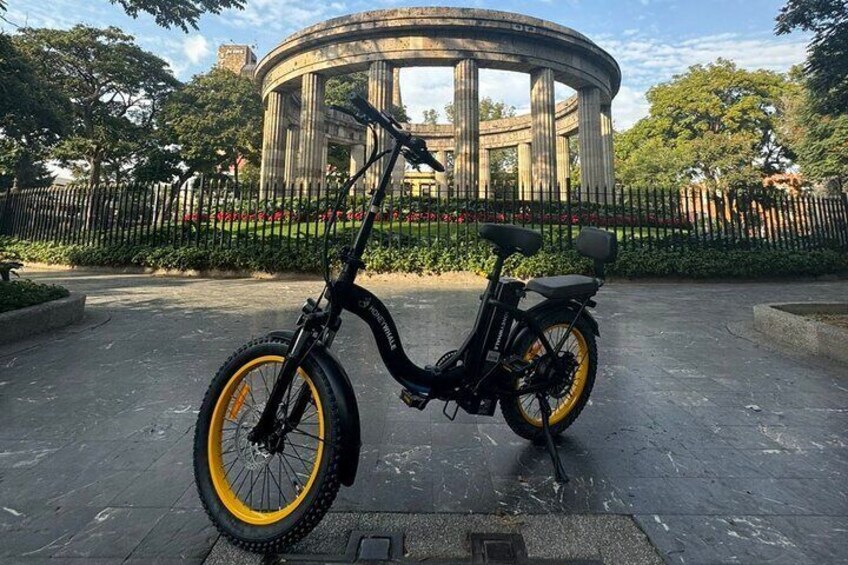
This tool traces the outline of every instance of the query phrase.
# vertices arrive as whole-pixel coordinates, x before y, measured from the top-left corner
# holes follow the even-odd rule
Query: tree
[[[819,106],[815,101],[817,96],[809,86],[807,79],[799,68],[794,68],[790,73],[792,87],[787,93],[784,100],[785,113],[779,127],[782,136],[792,148],[796,156],[796,161],[806,179],[830,185],[840,191],[844,190],[848,181],[848,114],[831,115],[819,113]]]
[[[189,27],[197,29],[199,17],[206,13],[219,14],[221,10],[229,8],[243,9],[246,0],[170,0],[166,1],[158,0],[108,0],[113,4],[119,4],[127,14],[135,19],[141,11],[153,16],[157,24],[165,28],[178,27],[185,31],[189,32]],[[7,10],[7,4],[5,0],[0,0],[0,15]]]
[[[782,98],[787,82],[781,75],[765,70],[749,71],[737,68],[731,61],[719,59],[714,64],[692,66],[685,74],[676,76],[670,82],[653,87],[646,94],[651,107],[649,115],[619,137],[620,142],[616,148],[620,178],[633,182],[668,182],[675,185],[684,180],[703,183],[714,188],[740,187],[754,182],[760,177],[782,171],[789,163],[791,153],[778,136],[777,126],[783,111]]]
[[[775,30],[777,34],[787,34],[797,29],[812,32],[813,37],[808,46],[808,57],[805,68],[805,72],[813,106],[815,111],[824,114],[848,114],[848,3],[844,0],[789,0],[779,13]]]
[[[368,75],[364,72],[357,72],[344,75],[336,76],[327,80],[325,87],[325,104],[330,105],[336,105],[353,109],[350,104],[351,97],[357,95],[367,99],[368,95]],[[409,117],[405,107],[393,105],[390,111],[395,118],[400,122],[409,122]]]
[[[439,112],[435,109],[428,109],[423,111],[423,123],[429,125],[437,125],[440,117]]]
[[[216,68],[205,74],[195,76],[188,84],[171,94],[165,102],[157,122],[159,135],[163,142],[175,145],[165,145],[148,157],[148,161],[177,172],[180,183],[197,173],[218,173],[223,168],[233,167],[237,171],[238,161],[244,160],[255,165],[259,163],[262,140],[262,100],[256,84],[250,79],[222,68]]]
[[[4,79],[0,84],[0,187],[7,188],[13,184],[23,187],[32,187],[48,184],[53,181],[43,164],[49,150],[58,140],[65,128],[70,106],[68,100],[59,95],[51,86],[38,75],[33,64],[15,45],[9,36],[0,33],[0,74]]]
[[[661,136],[653,135],[650,129],[650,121],[642,120],[625,133],[616,133],[614,146],[616,159],[615,168],[617,181],[625,185],[644,187],[651,186],[674,187],[679,186],[687,181],[685,161],[682,152],[677,146],[667,143]]]
[[[502,101],[495,101],[489,97],[483,97],[479,102],[480,121],[488,121],[512,117],[516,115],[516,108]],[[449,123],[454,123],[454,108],[453,103],[450,103],[445,106],[446,117]],[[438,112],[432,109],[432,111],[438,116]]]
[[[26,52],[32,61],[37,61],[39,75],[72,103],[72,117],[68,133],[55,148],[53,155],[67,166],[78,160],[85,160],[89,184],[96,185],[102,180],[103,163],[120,155],[126,159],[131,148],[146,137],[163,100],[179,83],[172,75],[165,61],[137,46],[132,37],[113,27],[100,29],[79,25],[69,30],[24,28],[15,38],[22,51]]]

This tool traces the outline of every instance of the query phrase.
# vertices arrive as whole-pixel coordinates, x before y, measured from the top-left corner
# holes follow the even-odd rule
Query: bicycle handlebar
[[[378,110],[362,97],[357,95],[350,99],[351,104],[356,108],[357,112],[353,112],[345,108],[337,106],[331,107],[352,117],[358,122],[364,125],[376,124],[385,130],[406,150],[404,154],[407,159],[415,165],[420,164],[426,164],[437,172],[445,172],[445,167],[430,152],[427,148],[425,140],[412,136],[408,133],[401,130],[400,125],[389,115]]]

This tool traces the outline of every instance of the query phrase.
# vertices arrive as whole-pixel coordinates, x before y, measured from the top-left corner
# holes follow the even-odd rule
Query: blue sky
[[[648,112],[644,94],[651,85],[668,80],[692,64],[709,62],[719,57],[731,58],[745,68],[763,68],[782,71],[804,60],[807,37],[801,34],[779,37],[773,35],[774,18],[784,2],[780,0],[474,0],[433,3],[387,0],[248,0],[245,11],[230,10],[216,16],[203,16],[197,31],[168,30],[157,27],[146,14],[134,20],[106,0],[9,0],[7,19],[19,25],[68,28],[78,22],[98,26],[115,25],[134,35],[140,45],[168,60],[178,78],[185,80],[213,65],[218,44],[229,42],[251,44],[260,58],[285,37],[307,25],[340,15],[378,8],[430,5],[466,6],[521,12],[574,28],[604,47],[620,62],[623,74],[622,89],[614,103],[615,129],[625,129]],[[431,107],[441,108],[452,99],[452,73],[450,69],[403,69],[401,78],[403,98],[413,119],[420,119],[422,110]],[[529,109],[529,79],[525,75],[485,70],[481,72],[481,95],[505,100],[522,111]],[[569,88],[558,88],[559,98],[570,96]],[[12,25],[4,24],[5,31],[14,31]]]

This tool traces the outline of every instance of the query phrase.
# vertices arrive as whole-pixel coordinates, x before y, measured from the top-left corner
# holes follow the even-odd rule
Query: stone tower
[[[217,66],[223,68],[227,69],[237,74],[243,74],[251,77],[256,65],[257,60],[256,56],[250,47],[246,45],[239,45],[225,44],[219,46],[217,56]]]

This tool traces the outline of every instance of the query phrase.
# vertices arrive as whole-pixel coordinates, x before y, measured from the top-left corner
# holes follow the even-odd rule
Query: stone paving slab
[[[410,410],[397,399],[398,387],[385,372],[366,325],[348,316],[334,346],[346,364],[359,397],[364,443],[357,484],[339,491],[335,513],[451,513],[633,516],[667,563],[765,562],[848,563],[845,544],[848,510],[848,380],[844,366],[785,354],[760,344],[743,330],[751,322],[751,305],[765,301],[803,302],[845,299],[848,282],[797,283],[685,284],[610,282],[598,296],[600,368],[591,403],[558,445],[573,482],[555,491],[546,452],[514,436],[501,420],[460,414],[455,423],[447,422],[436,404],[423,412]],[[43,272],[32,277],[89,295],[84,323],[0,348],[0,562],[105,562],[168,560],[203,561],[218,537],[204,517],[192,483],[190,453],[195,413],[211,376],[230,352],[251,337],[290,326],[304,297],[318,293],[321,281],[206,280],[78,272]],[[439,278],[393,277],[365,281],[392,309],[413,361],[428,364],[461,341],[473,318],[483,279],[456,276]]]
[[[521,535],[529,558],[535,560],[548,560],[552,563],[574,560],[633,565],[656,565],[662,563],[660,556],[631,518],[623,516],[547,515],[520,516],[477,514],[340,513],[331,511],[310,536],[291,548],[291,552],[279,557],[279,563],[299,563],[316,556],[340,557],[345,554],[350,532],[405,532],[404,547],[408,562],[437,562],[469,563],[471,554],[470,533],[500,534],[513,533]],[[218,542],[204,563],[208,565],[260,565],[265,558],[241,550],[227,543]]]

